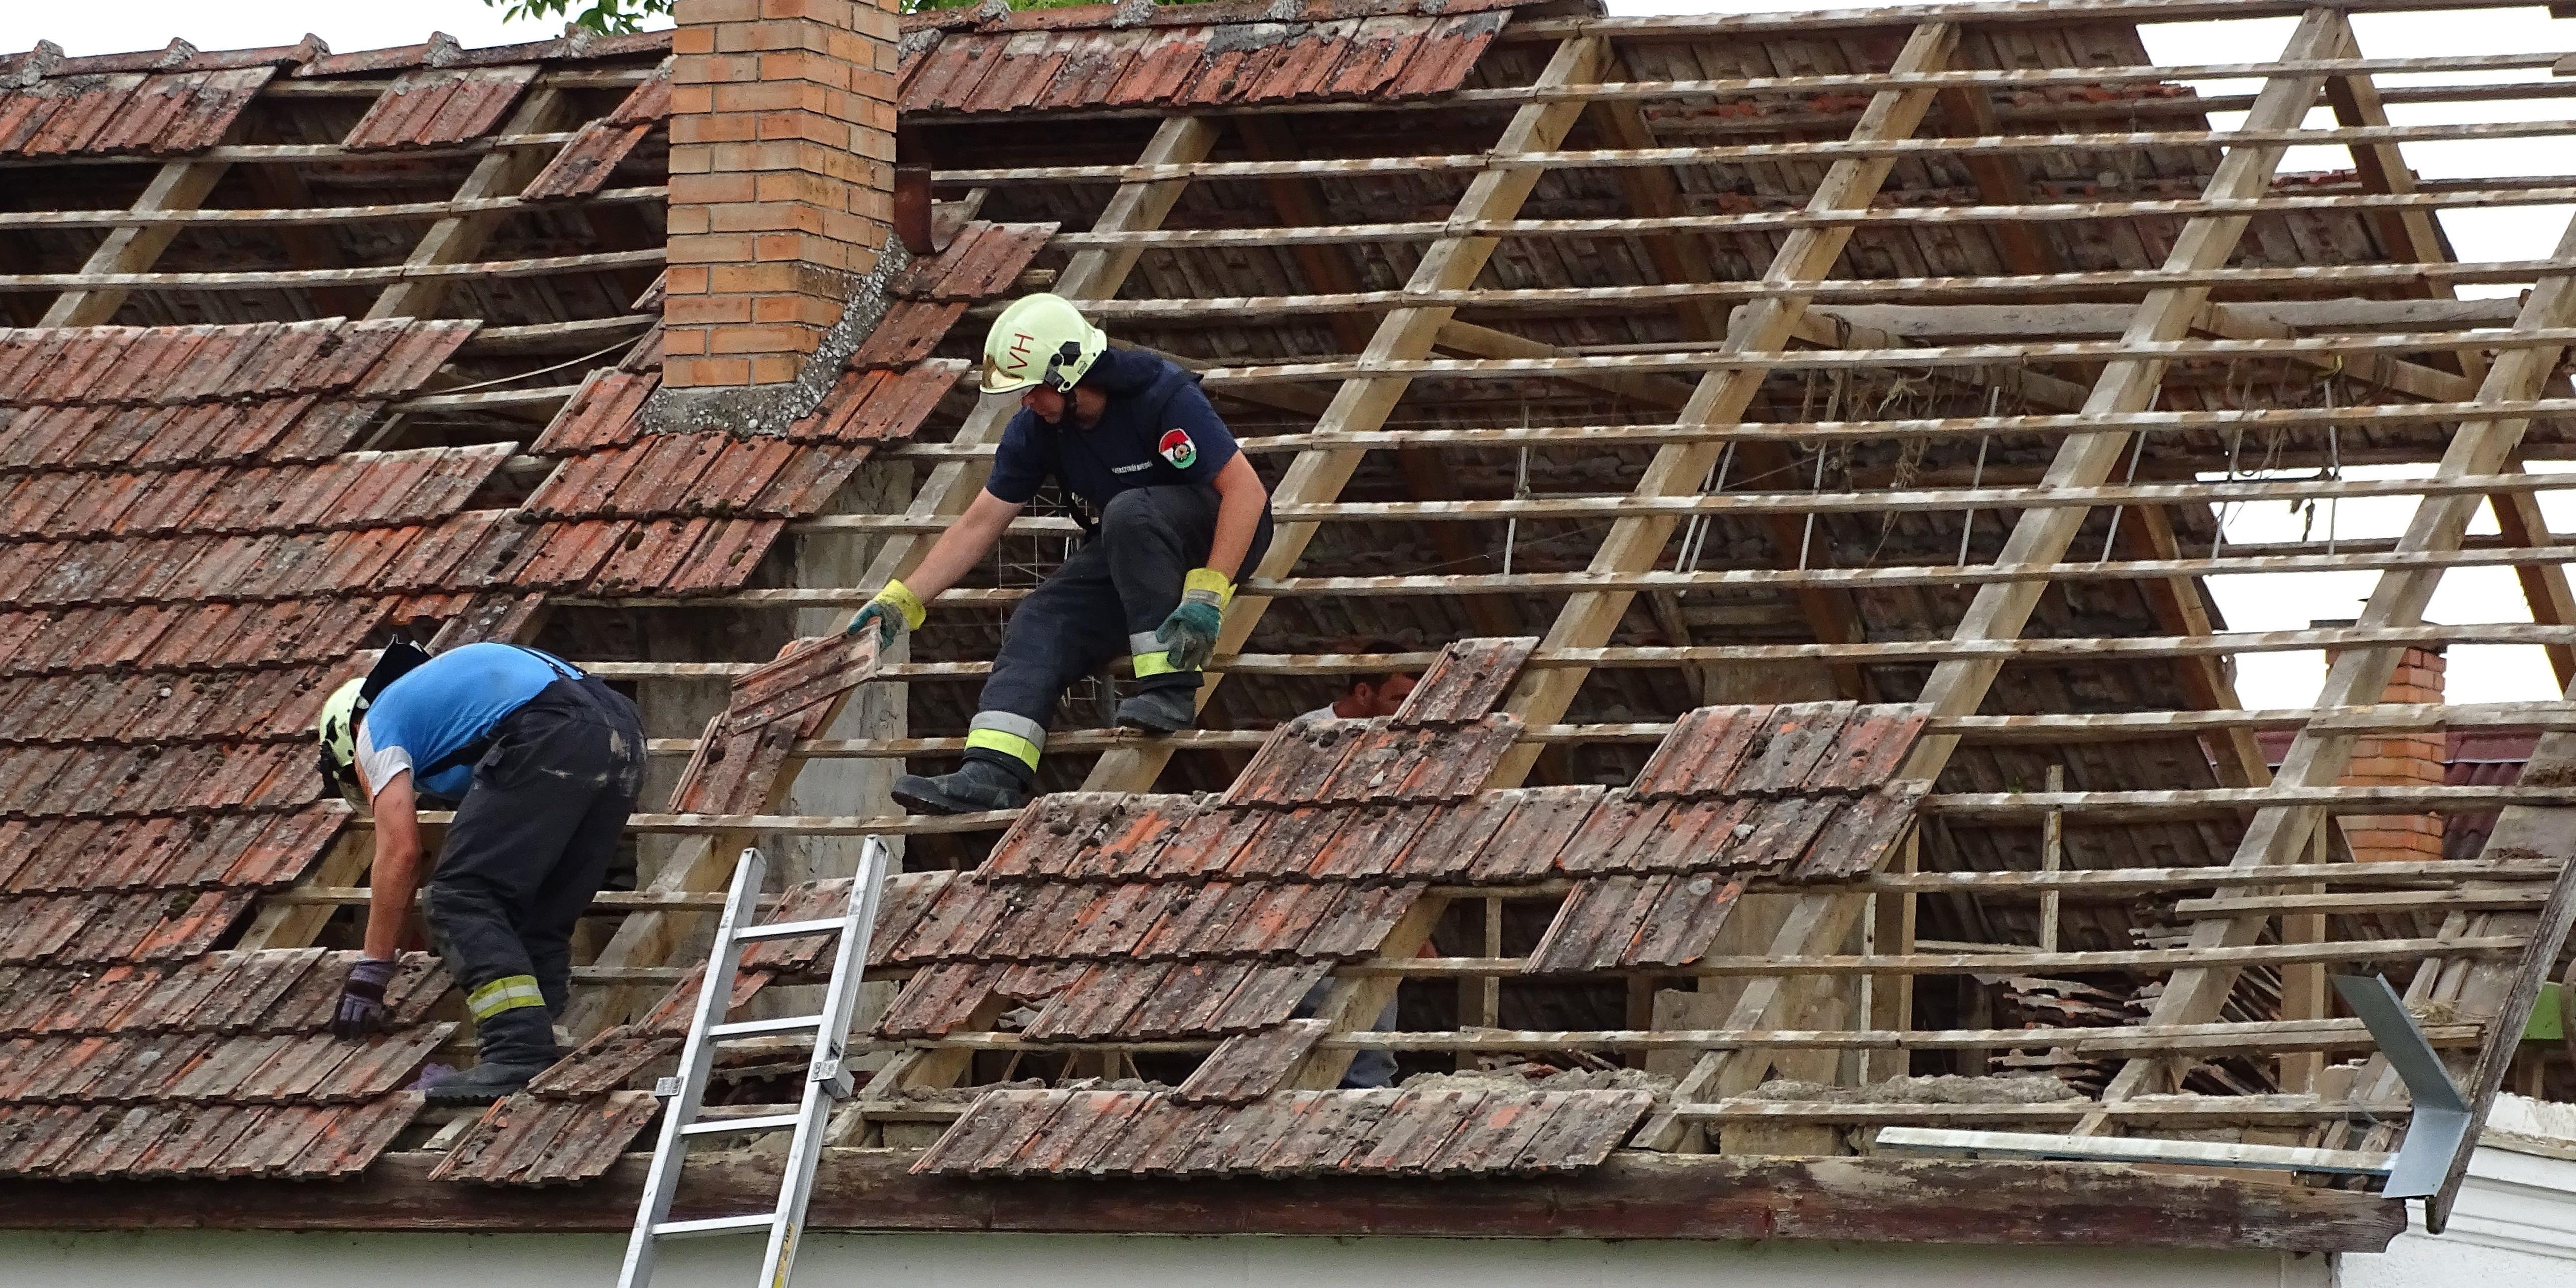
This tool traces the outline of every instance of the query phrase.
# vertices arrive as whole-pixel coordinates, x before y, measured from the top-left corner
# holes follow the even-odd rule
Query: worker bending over
[[[926,618],[926,605],[977,564],[1046,480],[1055,479],[1075,502],[1085,541],[1014,610],[971,724],[963,767],[938,777],[904,775],[892,788],[895,799],[912,810],[939,814],[1015,808],[1026,802],[1059,697],[1070,684],[1120,654],[1130,655],[1138,687],[1115,711],[1118,725],[1159,735],[1191,726],[1201,669],[1211,656],[1236,577],[1266,550],[1271,529],[1267,490],[1191,374],[1158,356],[1108,349],[1106,336],[1059,296],[1038,293],[1015,302],[998,318],[985,344],[979,388],[986,394],[1021,393],[1021,410],[1005,428],[986,488],[933,545],[907,583],[893,580],[852,620],[850,632],[875,628],[884,647]]]
[[[348,1037],[383,1028],[388,1018],[384,998],[420,874],[419,807],[452,807],[455,812],[429,883],[424,912],[433,942],[465,998],[476,1027],[480,1063],[425,1088],[432,1102],[480,1103],[515,1092],[559,1058],[553,1023],[569,1003],[570,933],[603,884],[640,786],[645,746],[636,706],[602,682],[543,652],[504,644],[476,642],[432,657],[405,643],[366,679],[345,684],[328,699],[319,725],[323,773],[332,786],[374,816],[374,858],[363,952],[344,985],[333,1030]]]

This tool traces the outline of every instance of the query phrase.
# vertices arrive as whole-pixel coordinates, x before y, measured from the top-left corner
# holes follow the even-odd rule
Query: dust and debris
[[[898,61],[907,61],[929,49],[940,41],[945,33],[937,27],[925,27],[904,34],[898,43]]]
[[[2032,1075],[2000,1077],[1971,1077],[1956,1075],[1900,1076],[1867,1086],[1847,1087],[1784,1079],[1760,1084],[1739,1098],[1752,1101],[1840,1104],[2044,1104],[2083,1099],[2080,1093],[2055,1077]]]
[[[1156,1081],[1130,1077],[1112,1079],[1086,1078],[1069,1080],[1057,1085],[1058,1090],[1125,1092],[1152,1094],[1166,1093],[1175,1089],[1169,1085]]]
[[[1310,30],[1306,23],[1263,22],[1230,24],[1215,27],[1206,46],[1209,57],[1230,53],[1265,49],[1304,36]]]
[[[35,88],[65,56],[63,48],[54,42],[40,39],[32,50],[23,55],[19,63],[5,75],[0,75],[0,89],[26,90]]]
[[[1125,29],[1145,24],[1151,21],[1159,9],[1154,0],[1124,0],[1113,12],[1110,25],[1113,29]]]
[[[881,1099],[919,1105],[962,1105],[970,1103],[987,1092],[1001,1090],[1043,1090],[1047,1084],[1041,1079],[1027,1078],[982,1085],[929,1087],[909,1086],[899,1088]]]
[[[665,386],[652,394],[640,417],[649,434],[716,430],[744,436],[769,436],[783,433],[794,423],[813,413],[840,375],[849,358],[877,327],[890,306],[889,290],[895,277],[909,267],[913,259],[898,237],[889,235],[871,271],[854,281],[842,317],[825,334],[794,380],[773,387],[677,390]]]
[[[2460,1007],[2455,999],[2422,999],[2418,1000],[2408,1000],[2405,1004],[2407,1010],[2421,1025],[2439,1025],[2457,1022],[2460,1018]]]

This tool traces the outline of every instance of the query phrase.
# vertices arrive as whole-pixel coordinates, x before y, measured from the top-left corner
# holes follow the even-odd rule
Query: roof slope
[[[2211,129],[2258,102],[2218,73],[2150,67],[2140,21],[2216,12],[2201,0],[1887,10],[1798,18],[1602,17],[1587,3],[1283,2],[914,15],[899,53],[905,178],[928,167],[941,250],[863,291],[811,415],[791,425],[672,423],[658,413],[671,48],[667,36],[333,54],[320,47],[0,61],[0,530],[0,980],[0,1174],[101,1176],[270,1170],[377,1173],[513,1186],[599,1179],[653,1112],[644,1090],[676,1047],[691,924],[738,847],[784,837],[801,877],[773,917],[834,907],[844,837],[905,836],[870,970],[900,987],[862,1040],[878,1067],[842,1139],[929,1152],[914,1194],[961,1193],[957,1176],[1425,1174],[1648,1176],[1618,1152],[1863,1153],[1890,1123],[2097,1130],[2381,1151],[2405,1112],[2359,1026],[2324,1009],[2323,970],[2368,961],[2458,1005],[2425,1026],[2465,1075],[2503,1076],[2516,998],[2561,919],[2557,769],[2369,807],[2504,810],[2484,857],[2436,871],[2357,865],[2299,847],[2350,723],[2309,727],[2276,789],[2252,735],[2305,717],[2234,711],[2234,654],[2333,647],[2354,660],[2449,636],[2566,648],[2546,527],[2393,556],[2344,532],[2249,550],[2218,540],[2225,507],[2425,487],[2344,469],[2567,454],[2562,264],[2451,262],[2438,211],[2564,201],[2545,177],[2410,181],[2392,139],[2557,137],[2553,122],[2336,127],[2356,170],[2267,179],[2276,145]],[[638,688],[652,718],[654,809],[634,822],[641,891],[602,899],[576,986],[580,1049],[521,1096],[435,1135],[399,1088],[443,1038],[425,965],[397,1034],[334,1044],[304,1000],[340,969],[367,835],[313,795],[298,750],[311,703],[391,632],[537,643]],[[1098,727],[1114,675],[1076,684],[1027,811],[935,820],[867,816],[886,762],[953,757],[1008,611],[1077,539],[1073,514],[1044,499],[855,693],[812,680],[846,643],[812,646],[972,495],[1000,423],[958,385],[1002,296],[1055,282],[1116,336],[1193,366],[1277,494],[1280,540],[1243,582],[1200,728],[1151,743]],[[2403,605],[2439,568],[2505,560],[2544,590],[2533,621],[2230,633],[2199,578],[2367,570]],[[2307,65],[2271,72],[2273,117],[2329,78],[2339,121],[2398,105],[2558,96],[2556,82],[2389,87]],[[1401,715],[1301,720],[1350,676],[1426,671]],[[814,941],[764,947],[731,1001],[758,1010],[812,977]],[[1335,1089],[1351,1054],[1378,1045],[1436,1081],[1378,1094]],[[725,1096],[769,1104],[791,1059],[757,1048],[724,1068]],[[2554,56],[2528,52],[2405,69],[2537,75]],[[2456,299],[2467,283],[2530,287],[2524,298]],[[2242,0],[2226,13],[2299,16],[2288,0]],[[2504,729],[2533,710],[2441,715]],[[2279,881],[2235,869],[2316,855]],[[2319,57],[2337,18],[2298,28]]]

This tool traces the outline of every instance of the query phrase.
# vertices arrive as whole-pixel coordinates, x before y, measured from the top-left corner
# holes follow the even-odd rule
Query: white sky
[[[341,52],[414,43],[441,29],[468,46],[547,38],[561,33],[559,24],[506,21],[479,0],[403,0],[375,4],[335,0],[110,0],[66,5],[0,0],[0,51],[20,50],[49,38],[74,55],[159,47],[175,34],[208,49],[291,44],[310,31]],[[2364,55],[2377,57],[2576,50],[2576,21],[2553,21],[2536,7],[2498,13],[2358,16],[2355,21]],[[2369,592],[2374,573],[2216,578],[2211,584],[2232,629],[2299,629],[2314,619],[2351,617]],[[2409,163],[2427,179],[2576,172],[2576,149],[2560,139],[2406,145]],[[2440,215],[2459,254],[2470,261],[2544,258],[2573,211],[2562,206],[2498,210],[2445,210]],[[2283,19],[2148,27],[2147,46],[2159,62],[2173,64],[2254,61],[2276,57],[2295,20]],[[2555,688],[2538,648],[2463,647],[2451,650],[2448,691],[2459,702],[2553,697]],[[2530,620],[2510,569],[2464,569],[2447,572],[2427,616],[2442,623]],[[2324,673],[2321,654],[2255,655],[2238,660],[2240,697],[2252,706],[2301,705],[2313,700]],[[2399,105],[2390,114],[2400,124],[2469,119],[2558,119],[2576,116],[2576,99],[2546,99],[2478,105]],[[2344,501],[2333,516],[2335,534],[2349,539],[2394,535],[2412,510],[2412,499]],[[1792,0],[1608,0],[1613,13],[1758,12],[1850,6],[1797,4]],[[2230,542],[2297,539],[2303,519],[2283,504],[2240,507],[2225,524]],[[2349,168],[2349,154],[2327,147],[2292,151],[2285,170]],[[2576,493],[2543,493],[2542,505],[2556,530],[2576,532]],[[2547,79],[2542,72],[2381,78],[2389,87],[2463,80]],[[2248,82],[2203,84],[2206,93],[2247,92]],[[2313,517],[2312,535],[2324,536],[2327,515]],[[2482,515],[2472,532],[2494,532],[2492,519]],[[2354,478],[2396,472],[2353,470]]]

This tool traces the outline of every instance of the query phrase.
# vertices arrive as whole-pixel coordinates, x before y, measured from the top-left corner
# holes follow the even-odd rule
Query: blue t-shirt
[[[1069,423],[1052,426],[1024,408],[1006,425],[985,490],[1001,501],[1025,505],[1051,476],[1098,513],[1116,494],[1139,487],[1210,483],[1240,449],[1190,372],[1152,354],[1113,349],[1103,353],[1081,382],[1110,396],[1099,423],[1087,429]]]
[[[460,800],[471,783],[472,760],[458,760],[423,776],[420,771],[483,739],[499,721],[528,702],[556,679],[581,675],[574,667],[535,650],[487,641],[465,645],[437,655],[383,688],[361,719],[356,740],[356,760],[370,799],[399,773],[415,772],[415,792]]]

